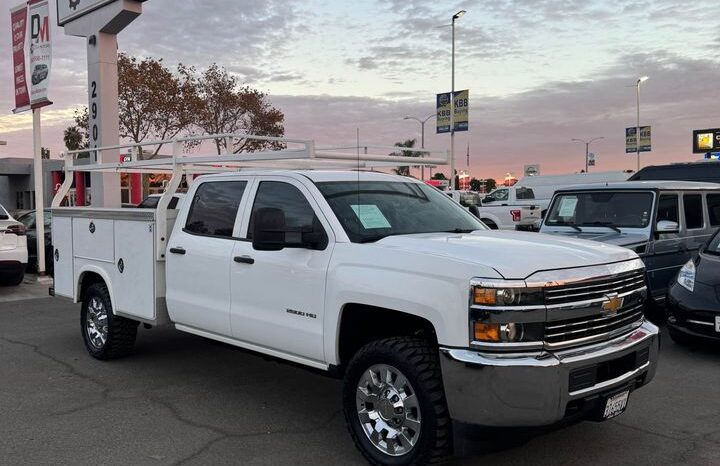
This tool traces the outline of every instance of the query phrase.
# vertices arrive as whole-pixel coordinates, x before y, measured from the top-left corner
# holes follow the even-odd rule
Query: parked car
[[[600,185],[589,185],[564,188],[556,192],[541,229],[542,233],[594,240],[626,247],[638,253],[645,263],[647,270],[648,285],[655,303],[664,303],[668,288],[678,271],[700,248],[720,225],[720,185],[711,183],[660,181],[629,181]]]
[[[158,203],[161,197],[161,194],[151,194],[144,199],[141,203],[137,205],[137,208],[148,208],[153,209],[157,208]],[[168,209],[174,210],[179,208],[179,204],[181,204],[185,194],[180,193],[176,193],[170,201],[168,205]]]
[[[197,177],[178,211],[138,209],[55,208],[53,219],[53,240],[57,253],[54,293],[80,303],[81,332],[88,354],[102,360],[131,354],[139,322],[151,325],[172,324],[178,330],[220,341],[342,376],[342,405],[351,436],[360,451],[375,465],[425,465],[452,452],[453,437],[466,423],[500,427],[546,425],[572,419],[610,419],[626,410],[629,393],[653,380],[659,352],[658,328],[643,319],[642,309],[646,296],[643,263],[632,250],[593,242],[516,232],[487,231],[475,217],[436,189],[412,179],[374,172],[306,170],[243,171]]]
[[[34,210],[25,213],[16,219],[25,226],[27,239],[28,257],[28,269],[33,272],[38,270],[37,241],[36,218],[36,213]],[[45,260],[45,272],[52,276],[54,263],[53,255],[52,238],[51,230],[52,224],[52,212],[47,209],[44,213]]]
[[[559,189],[575,185],[602,184],[609,182],[617,182],[626,181],[630,176],[632,172],[618,171],[597,172],[593,171],[588,173],[580,173],[553,175],[541,175],[525,176],[517,182],[514,186],[532,189],[534,197],[536,201],[543,201],[543,214],[546,210],[555,191]]]
[[[489,228],[494,230],[498,229],[503,230],[522,230],[531,231],[536,229],[536,224],[541,218],[539,208],[533,205],[515,205],[511,206],[505,205],[485,205],[478,193],[470,191],[450,190],[444,192],[450,197],[467,209],[484,223]]]
[[[689,261],[682,267],[669,291],[668,300],[668,317],[667,322],[671,338],[679,344],[690,345],[705,341],[711,341],[720,342],[720,229],[699,252],[696,258]]]
[[[630,178],[631,181],[639,180],[665,180],[684,181],[707,182],[720,183],[720,161],[701,161],[697,162],[676,163],[664,165],[648,166],[641,169]]]
[[[526,187],[517,184],[509,187],[505,186],[497,188],[482,198],[482,204],[485,206],[493,206],[497,205],[506,206],[532,206],[540,209],[541,217],[544,217],[547,208],[551,200],[551,196],[546,199],[536,199],[533,188]]]
[[[1,204],[0,206],[0,284],[8,285],[18,285],[22,283],[27,265],[28,261],[28,256],[27,239],[24,225],[13,218]]]
[[[48,77],[48,66],[45,64],[39,64],[34,67],[31,77],[31,81],[33,85],[36,85]]]

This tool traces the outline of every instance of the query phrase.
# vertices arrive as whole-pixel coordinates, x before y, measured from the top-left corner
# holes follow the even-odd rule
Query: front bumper
[[[672,285],[666,302],[667,314],[667,325],[674,330],[696,338],[700,340],[707,340],[720,341],[720,332],[715,331],[715,319],[720,317],[720,294],[711,286],[696,282],[694,292],[689,291],[677,284]]]
[[[441,364],[447,401],[451,416],[456,421],[468,424],[511,427],[549,425],[560,421],[580,410],[585,402],[626,387],[632,390],[646,384],[654,377],[657,365],[660,339],[658,328],[646,320],[641,326],[629,333],[606,342],[554,352],[545,351],[529,353],[490,353],[461,349],[441,348]]]

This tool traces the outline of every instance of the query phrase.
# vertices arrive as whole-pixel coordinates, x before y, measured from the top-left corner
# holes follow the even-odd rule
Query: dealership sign
[[[469,114],[468,110],[469,98],[469,90],[462,90],[454,92],[454,131],[468,131],[468,124]],[[436,108],[437,112],[436,119],[436,133],[446,133],[450,132],[451,124],[451,109],[450,92],[436,94]]]
[[[720,152],[720,128],[713,128],[715,129],[693,130],[693,153],[697,153]]]
[[[524,176],[536,176],[540,175],[540,165],[538,164],[529,164],[524,166]]]
[[[47,0],[35,0],[29,2],[29,47],[30,77],[31,87],[30,91],[31,105],[35,107],[44,105],[48,103],[48,84],[49,80],[52,54],[49,5]]]
[[[30,102],[30,97],[28,91],[26,77],[25,50],[25,42],[27,27],[27,8],[26,4],[21,4],[11,9],[11,29],[10,27],[12,49],[15,107],[14,112],[20,112],[28,109]]]
[[[651,126],[640,126],[640,147],[639,152],[647,152],[651,151]],[[637,145],[636,127],[631,127],[625,129],[626,143],[626,153],[638,153]]]
[[[58,25],[62,26],[68,22],[112,2],[117,0],[57,0],[57,5]]]

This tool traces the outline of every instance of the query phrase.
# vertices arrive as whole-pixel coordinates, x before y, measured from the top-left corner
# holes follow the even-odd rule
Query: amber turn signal
[[[492,288],[475,287],[473,297],[473,303],[479,305],[496,305],[496,289]]]
[[[473,328],[474,340],[478,341],[491,342],[501,342],[500,329],[500,324],[491,324],[476,322],[474,322]]]

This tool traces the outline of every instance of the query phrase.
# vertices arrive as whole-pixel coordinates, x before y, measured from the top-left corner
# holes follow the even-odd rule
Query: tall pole
[[[570,141],[575,142],[580,142],[584,144],[586,148],[585,153],[585,173],[588,173],[589,167],[589,147],[592,142],[599,140],[604,139],[604,136],[600,136],[589,140],[588,141],[581,139],[574,138]]]
[[[425,121],[421,121],[421,149],[425,149],[424,143],[425,125],[426,119]],[[424,165],[421,164],[421,181],[425,181],[424,178]]]
[[[454,135],[455,131],[454,124],[454,114],[455,110],[454,105],[455,77],[455,22],[457,15],[454,15],[452,19],[451,33],[452,39],[451,66],[451,90],[450,101],[451,103],[450,108],[451,112],[450,125],[451,138],[450,157],[451,160],[450,175],[451,182],[450,183],[451,190],[456,190],[457,188],[455,180],[455,165],[454,142]]]
[[[636,113],[637,117],[636,124],[636,139],[637,167],[637,171],[641,170],[640,169],[640,85],[642,81],[638,79],[636,87],[636,104],[637,104],[636,108],[637,112]]]
[[[39,277],[45,275],[45,248],[44,225],[44,190],[42,162],[41,121],[41,108],[36,108],[32,110],[33,114],[33,150],[34,156],[33,173],[34,177],[36,233],[37,269]]]

